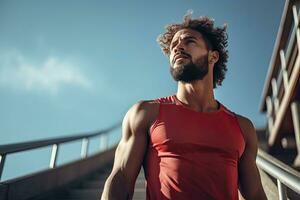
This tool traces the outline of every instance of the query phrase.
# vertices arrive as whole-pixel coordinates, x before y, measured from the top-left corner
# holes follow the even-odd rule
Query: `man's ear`
[[[208,60],[209,64],[215,64],[219,59],[219,52],[217,51],[209,51]]]

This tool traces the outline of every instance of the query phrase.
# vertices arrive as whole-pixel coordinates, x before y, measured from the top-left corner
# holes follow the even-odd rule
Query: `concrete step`
[[[101,196],[102,192],[102,189],[70,189],[67,196],[57,197],[59,198],[76,199],[92,199],[99,200]],[[135,188],[133,199],[145,199],[146,195],[146,191],[145,188]]]
[[[105,181],[108,177],[110,174],[111,173],[99,174],[101,173],[98,173],[94,174],[89,177],[88,176],[88,180],[95,181],[103,181],[101,180]],[[140,179],[145,180],[144,175],[140,173],[137,178],[137,180]]]
[[[60,190],[54,194],[50,195],[45,198],[38,199],[40,200],[100,200],[105,182],[111,172],[111,168],[107,167],[109,168],[102,169],[93,173],[81,180],[73,183]],[[134,195],[132,200],[146,200],[146,193],[144,173],[142,169],[138,176],[136,181]]]
[[[84,180],[86,181],[82,181],[80,185],[81,188],[92,188],[90,189],[94,188],[96,189],[97,188],[103,188],[105,183],[105,180]],[[137,179],[136,182],[135,187],[144,188],[145,186],[145,180],[143,179]]]

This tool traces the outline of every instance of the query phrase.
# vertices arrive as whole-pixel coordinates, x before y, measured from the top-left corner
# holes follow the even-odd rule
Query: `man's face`
[[[195,80],[201,80],[207,75],[208,71],[208,49],[206,44],[202,36],[199,32],[189,29],[182,29],[175,34],[171,42],[170,49],[170,70],[171,74],[176,81],[180,81],[189,83]]]

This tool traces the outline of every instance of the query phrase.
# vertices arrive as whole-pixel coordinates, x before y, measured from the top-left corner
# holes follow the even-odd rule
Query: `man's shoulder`
[[[172,104],[176,103],[174,101],[173,95],[169,96],[166,96],[153,99],[149,100],[141,100],[132,105],[133,106],[129,109],[134,111],[134,113],[145,112],[150,113],[154,112],[159,109],[159,104]]]
[[[125,118],[130,121],[135,122],[133,123],[137,126],[141,126],[139,125],[146,126],[148,129],[157,117],[159,113],[159,108],[161,104],[174,104],[174,95],[169,95],[171,96],[167,96],[156,98],[149,100],[141,100],[133,104],[126,114]]]
[[[132,105],[133,106],[129,109],[130,111],[131,109],[134,114],[138,114],[142,112],[144,112],[146,114],[149,112],[154,111],[152,110],[159,106],[159,102],[158,102],[154,100],[141,100]]]
[[[254,126],[251,120],[248,118],[242,115],[235,113],[235,114],[240,125],[240,126],[244,126],[243,127],[248,129],[250,128],[254,128]]]
[[[237,119],[240,127],[243,133],[245,140],[248,141],[255,140],[256,136],[256,132],[255,127],[250,119],[242,115],[238,114],[236,114]]]
[[[142,128],[148,130],[152,123],[156,118],[159,112],[159,102],[158,102],[154,100],[140,100],[131,106],[129,110],[127,112],[124,118],[124,122],[129,123],[130,123],[132,127],[138,128]]]

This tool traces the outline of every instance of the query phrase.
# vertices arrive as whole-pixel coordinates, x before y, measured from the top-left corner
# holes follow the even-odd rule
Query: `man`
[[[192,20],[191,13],[185,16],[183,24],[173,24],[166,27],[166,32],[157,39],[163,51],[169,57],[171,74],[178,83],[178,89],[175,95],[148,101],[141,101],[132,106],[126,114],[123,121],[121,140],[116,150],[113,169],[105,184],[101,199],[132,199],[136,179],[142,165],[145,172],[147,192],[147,199],[152,200],[156,199],[195,200],[238,200],[238,188],[245,199],[256,200],[265,200],[266,196],[263,190],[255,160],[257,153],[257,141],[254,127],[250,120],[231,111],[214,98],[213,88],[221,84],[225,76],[228,55],[226,26],[222,27],[214,27],[214,21],[207,17],[202,17]]]

